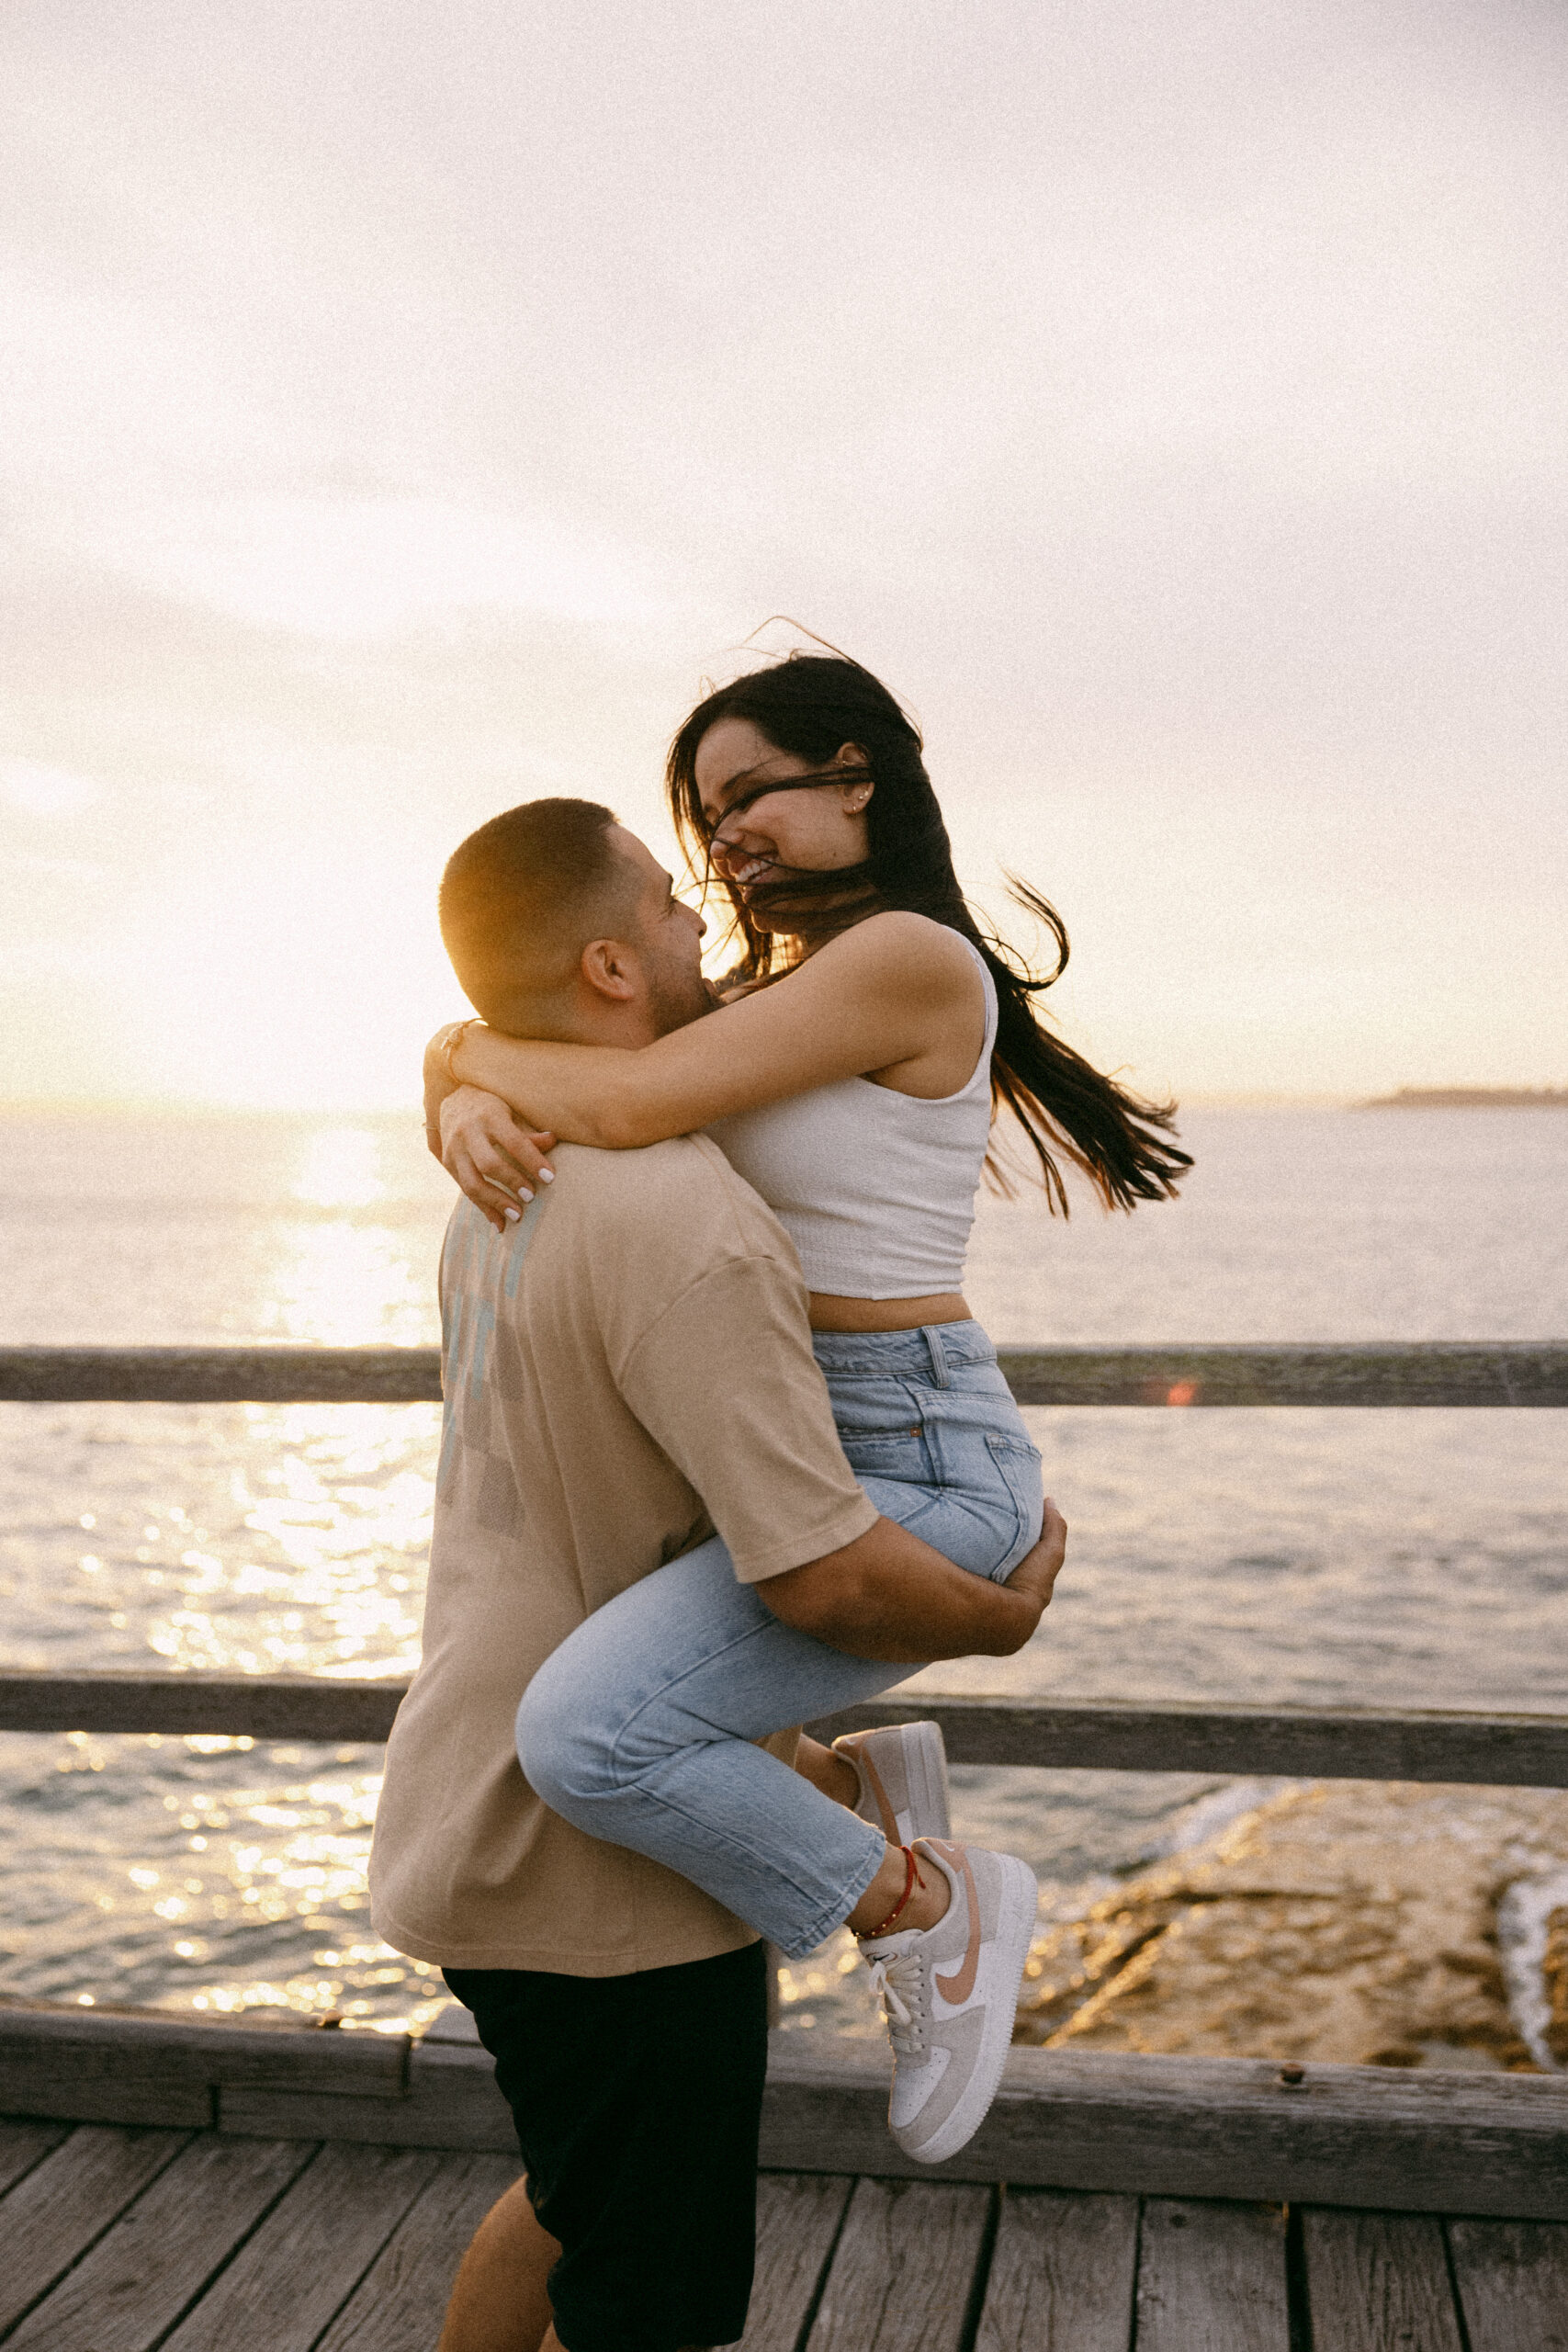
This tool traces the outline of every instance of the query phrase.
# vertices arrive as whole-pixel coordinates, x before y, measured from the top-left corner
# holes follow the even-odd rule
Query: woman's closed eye
[[[711,829],[709,837],[712,847],[718,848],[724,829],[766,798],[775,794],[841,785],[866,772],[838,765],[830,770],[812,772],[800,775],[750,780],[744,776],[736,778],[731,786],[724,787],[716,807],[703,811]]]

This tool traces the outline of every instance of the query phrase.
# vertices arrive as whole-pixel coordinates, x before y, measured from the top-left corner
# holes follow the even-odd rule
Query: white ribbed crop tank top
[[[809,1290],[844,1297],[901,1298],[959,1291],[991,1120],[990,1066],[998,1014],[995,984],[977,948],[964,941],[980,971],[986,1003],[985,1040],[974,1073],[960,1092],[936,1099],[917,1099],[858,1076],[713,1123],[705,1131],[780,1218],[796,1249]]]

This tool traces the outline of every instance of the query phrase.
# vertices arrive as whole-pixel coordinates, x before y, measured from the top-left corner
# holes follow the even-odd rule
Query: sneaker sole
[[[1011,2043],[1017,2008],[1017,1995],[1033,1938],[1038,1910],[1038,1884],[1033,1873],[1018,1857],[1007,1856],[1008,1871],[1001,1901],[997,1940],[1007,1956],[1007,1966],[998,1970],[999,1982],[1015,1988],[1008,2000],[999,1996],[987,2006],[978,2058],[966,2093],[931,2140],[920,2145],[895,2132],[894,2136],[906,2154],[921,2163],[938,2164],[960,2151],[979,2130],[996,2097]]]

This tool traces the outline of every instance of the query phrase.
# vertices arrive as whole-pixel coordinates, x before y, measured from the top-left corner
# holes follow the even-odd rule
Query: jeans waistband
[[[813,1352],[825,1375],[855,1374],[931,1380],[937,1387],[948,1386],[951,1374],[962,1367],[996,1361],[996,1348],[979,1323],[968,1320],[887,1332],[846,1333],[813,1332]]]

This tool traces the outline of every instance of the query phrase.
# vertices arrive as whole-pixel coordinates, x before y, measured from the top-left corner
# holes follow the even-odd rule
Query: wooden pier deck
[[[1560,2352],[1568,2342],[1568,2224],[1276,2206],[776,2172],[761,2179],[759,2269],[743,2352]],[[433,2352],[457,2260],[475,2226],[518,2171],[506,2156],[150,2128],[15,2120],[0,2122],[0,2341],[12,2352]]]

